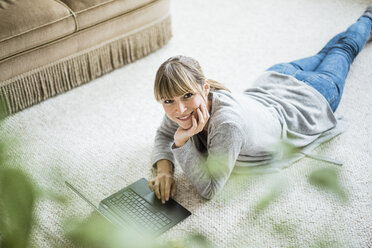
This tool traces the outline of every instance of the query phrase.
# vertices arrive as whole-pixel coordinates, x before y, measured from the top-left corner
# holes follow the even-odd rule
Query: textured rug
[[[239,0],[233,1],[211,0],[173,0],[171,5],[173,29],[173,38],[165,47],[147,57],[108,74],[80,87],[41,103],[7,118],[1,125],[2,134],[14,136],[18,141],[18,145],[10,151],[14,159],[22,164],[24,169],[40,186],[69,196],[69,203],[64,206],[48,201],[41,201],[36,207],[37,224],[32,235],[32,243],[37,247],[73,247],[69,240],[64,237],[61,222],[67,216],[89,216],[93,209],[65,187],[64,180],[69,181],[84,191],[95,204],[105,197],[142,177],[150,178],[150,161],[155,133],[164,112],[153,96],[153,83],[158,66],[171,55],[184,54],[198,59],[207,77],[214,79],[224,84],[234,92],[243,91],[267,68],[275,63],[286,62],[315,54],[334,35],[342,31],[355,21],[371,1],[353,0],[285,0],[279,1]],[[346,132],[314,150],[321,155],[332,157],[345,162],[342,167],[306,158],[302,159],[280,173],[252,176],[233,175],[221,193],[208,202],[198,195],[179,167],[176,167],[177,193],[175,199],[192,212],[191,216],[158,238],[164,241],[185,236],[189,232],[202,234],[216,247],[372,247],[372,122],[370,94],[372,90],[372,43],[369,43],[354,61],[349,73],[342,100],[337,112],[350,120],[350,126]],[[308,178],[315,168],[337,168],[339,179],[348,196],[348,201],[343,203],[331,193],[310,184]],[[254,215],[254,206],[280,184],[286,186],[279,196],[274,199],[262,213]]]

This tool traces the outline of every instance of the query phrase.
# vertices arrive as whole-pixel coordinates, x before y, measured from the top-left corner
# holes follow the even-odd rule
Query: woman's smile
[[[194,112],[193,110],[188,116],[180,117],[178,117],[176,118],[182,121],[186,121],[190,120],[192,115]]]

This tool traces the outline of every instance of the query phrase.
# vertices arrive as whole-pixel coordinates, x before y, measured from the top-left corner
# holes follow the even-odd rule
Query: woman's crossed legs
[[[322,94],[326,99],[335,113],[341,99],[346,78],[351,64],[357,55],[362,49],[366,43],[370,35],[372,26],[372,18],[367,16],[362,16],[345,31],[333,37],[320,52],[313,56],[294,61],[287,63],[280,63],[271,67],[266,71],[273,71],[284,74],[290,75],[306,83],[314,88]]]

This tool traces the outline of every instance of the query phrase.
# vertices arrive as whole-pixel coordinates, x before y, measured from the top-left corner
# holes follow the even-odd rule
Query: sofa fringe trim
[[[2,82],[6,84],[0,85],[0,97],[6,113],[8,115],[12,114],[57,95],[65,92],[88,82],[113,70],[140,59],[164,46],[172,38],[170,15],[168,17],[152,26],[125,37],[106,44],[97,48],[81,54],[63,59],[50,65],[45,66],[22,74]]]

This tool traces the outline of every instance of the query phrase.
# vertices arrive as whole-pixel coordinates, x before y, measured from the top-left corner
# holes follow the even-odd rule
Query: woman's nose
[[[177,108],[176,111],[179,115],[180,114],[184,113],[185,109],[185,107],[182,102],[179,102],[176,107]]]

